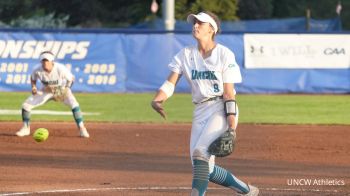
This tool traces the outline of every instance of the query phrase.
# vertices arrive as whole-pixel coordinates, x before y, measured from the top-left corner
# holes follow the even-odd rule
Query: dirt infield
[[[77,129],[73,123],[36,123],[32,124],[32,130],[41,127],[49,128],[50,138],[45,143],[37,143],[30,137],[19,138],[13,134],[20,128],[21,123],[15,122],[0,122],[0,195],[142,195],[189,195],[191,184],[191,166],[189,156],[189,144],[190,124],[126,124],[104,123],[86,123],[92,138],[88,139],[79,138]],[[235,153],[227,158],[217,159],[217,163],[233,172],[236,176],[247,182],[259,186],[262,195],[350,195],[350,126],[276,125],[260,125],[240,124],[238,128],[238,142]],[[235,195],[233,191],[210,183],[207,195]]]

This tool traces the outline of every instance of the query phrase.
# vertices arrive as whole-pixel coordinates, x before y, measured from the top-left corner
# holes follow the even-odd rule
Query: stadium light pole
[[[339,31],[342,31],[342,25],[341,16],[341,12],[342,8],[341,1],[338,1],[338,3],[336,7],[337,19],[337,21],[338,27],[337,27]]]
[[[175,11],[175,0],[163,0],[163,17],[165,28],[165,30],[169,31],[173,31],[174,30],[175,22],[175,15],[174,17]]]
[[[306,31],[310,31],[311,28],[310,23],[311,15],[311,11],[308,7],[306,10]]]

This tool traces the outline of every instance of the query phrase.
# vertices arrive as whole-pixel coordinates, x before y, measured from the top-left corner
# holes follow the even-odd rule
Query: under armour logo
[[[250,46],[250,52],[253,53],[258,53],[263,54],[264,52],[264,47],[262,46],[258,47]]]

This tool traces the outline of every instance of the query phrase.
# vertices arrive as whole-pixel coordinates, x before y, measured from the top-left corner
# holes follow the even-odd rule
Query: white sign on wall
[[[244,34],[244,62],[246,68],[264,68],[299,69],[303,68],[310,69],[316,68],[325,69],[338,69],[340,68],[345,69],[350,68],[350,35],[346,34],[265,34]]]

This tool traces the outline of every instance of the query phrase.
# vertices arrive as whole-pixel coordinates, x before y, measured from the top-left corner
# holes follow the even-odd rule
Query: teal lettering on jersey
[[[43,81],[41,82],[45,85],[57,85],[58,84],[58,80],[54,80],[56,81]]]
[[[217,80],[216,75],[215,77],[215,72],[213,71],[202,71],[192,70],[192,80]]]

